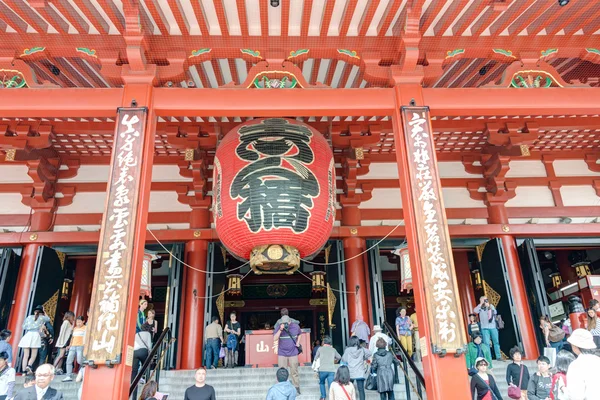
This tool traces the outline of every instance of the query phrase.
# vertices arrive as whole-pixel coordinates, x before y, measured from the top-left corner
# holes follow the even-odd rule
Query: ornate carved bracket
[[[40,149],[48,148],[52,146],[52,142],[53,134],[51,125],[41,125],[40,121],[24,124],[16,121],[9,125],[0,125],[0,148],[5,149],[17,149],[21,150]]]
[[[305,88],[316,87],[325,88],[329,87],[321,83],[312,85],[303,77],[301,69],[292,62],[288,61],[274,62],[260,61],[249,70],[246,80],[237,86],[233,81],[223,86],[231,88],[271,88],[275,89],[284,88]]]
[[[485,180],[485,191],[480,191],[481,186],[480,182],[474,181],[467,182],[467,188],[472,199],[484,201],[487,203],[494,202],[504,202],[512,198],[516,195],[516,183],[505,179],[506,174],[509,170],[509,165],[510,157],[500,155],[498,152],[494,154],[485,154],[481,156],[481,167],[482,174]],[[476,160],[466,160],[468,162],[474,163]],[[463,163],[466,161],[463,159]]]
[[[167,142],[176,148],[211,150],[216,148],[218,132],[214,126],[208,131],[202,131],[200,126],[194,126],[183,127],[178,125],[166,126]]]
[[[211,199],[208,195],[208,180],[210,176],[210,172],[208,168],[209,162],[208,158],[204,152],[202,152],[199,159],[190,162],[184,161],[179,161],[180,174],[182,177],[191,178],[193,182],[186,184],[181,184],[176,187],[176,191],[178,195],[178,201],[183,204],[186,204],[193,208],[204,208],[210,206]],[[191,191],[192,195],[188,195]]]
[[[491,154],[496,153],[508,156],[529,156],[529,145],[533,144],[538,139],[539,133],[539,127],[537,123],[531,122],[526,122],[524,128],[518,124],[509,122],[502,125],[495,123],[490,123],[486,124],[486,129],[484,133],[490,146],[486,147],[482,152]]]
[[[18,57],[18,56],[13,49],[0,49],[0,71],[4,75],[11,74],[15,75],[20,75],[25,82],[25,86],[31,88],[54,88],[59,86],[49,82],[39,79],[29,65],[25,61],[25,59],[30,60],[34,60],[39,54],[35,53],[29,56],[24,56]]]
[[[370,160],[359,160],[348,157],[344,157],[342,160],[342,164],[341,175],[343,179],[343,190],[344,194],[340,196],[340,204],[347,206],[359,206],[362,202],[370,200],[372,197],[372,191],[375,186],[370,183],[358,183],[358,177],[367,174],[369,170]]]
[[[523,53],[520,60],[514,61],[503,73],[499,83],[491,82],[486,87],[540,88],[557,87],[574,87],[587,86],[580,83],[572,84],[563,80],[559,72],[551,65],[541,59],[537,53],[533,55],[528,53]]]

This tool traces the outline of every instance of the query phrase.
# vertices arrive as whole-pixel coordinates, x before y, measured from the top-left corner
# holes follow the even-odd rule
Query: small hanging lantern
[[[150,298],[152,297],[151,276],[152,278],[152,261],[157,258],[154,254],[148,253],[144,253],[143,263],[142,268],[141,282],[140,293],[141,296],[146,296]]]
[[[555,273],[550,274],[551,280],[552,278],[552,283],[554,288],[559,288],[562,283],[562,278],[560,273],[559,272],[555,272]]]
[[[590,263],[586,261],[585,262],[581,262],[573,265],[573,266],[576,270],[577,275],[579,278],[584,277],[591,274],[590,267]]]
[[[324,291],[326,289],[325,278],[325,272],[323,271],[317,271],[310,273],[310,274],[312,278],[312,291],[316,293]]]
[[[473,280],[475,284],[475,289],[477,290],[481,290],[482,286],[481,273],[479,269],[476,269],[470,272],[473,274]]]
[[[228,283],[228,294],[233,295],[241,295],[241,281],[242,275],[236,274],[229,274],[231,275],[227,275]]]

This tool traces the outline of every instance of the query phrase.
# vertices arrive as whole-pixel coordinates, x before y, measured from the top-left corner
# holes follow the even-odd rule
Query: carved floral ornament
[[[545,71],[541,70],[522,70],[524,71],[519,71],[514,74],[511,80],[511,87],[518,88],[540,88],[559,87],[563,87],[551,74]]]
[[[0,69],[0,89],[8,89],[23,88],[27,86],[26,80],[23,74],[19,70]]]

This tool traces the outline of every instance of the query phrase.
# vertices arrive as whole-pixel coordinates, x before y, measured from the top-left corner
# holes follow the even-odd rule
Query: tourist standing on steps
[[[397,317],[395,323],[396,329],[396,333],[401,345],[407,352],[410,358],[412,357],[413,351],[412,335],[413,327],[412,320],[406,315],[407,313],[406,308],[400,307],[397,311]]]
[[[75,325],[75,314],[71,311],[64,312],[65,313],[63,322],[61,326],[58,338],[55,345],[59,351],[55,358],[53,363],[56,369],[57,376],[63,373],[61,366],[63,360],[65,356],[69,340],[71,337],[74,325]]]
[[[475,367],[478,371],[471,379],[471,397],[475,400],[504,400],[500,392],[497,387],[494,377],[490,374],[487,373],[488,361],[483,358],[478,358],[475,363]]]
[[[8,354],[5,352],[0,352],[0,400],[11,399],[13,398],[16,392],[15,385],[15,378],[16,374],[15,369],[8,365]]]
[[[364,387],[366,371],[366,361],[370,359],[371,355],[368,349],[361,346],[359,338],[353,335],[348,342],[348,346],[345,350],[341,361],[347,365],[350,373],[350,378],[353,383],[356,382],[360,400],[365,400],[365,394]]]
[[[141,331],[142,326],[146,321],[145,313],[144,313],[148,306],[148,301],[144,299],[141,299],[139,303],[139,307],[137,315],[136,328],[136,333]]]
[[[337,371],[335,377],[334,381],[330,387],[328,400],[356,400],[356,392],[353,384],[351,383],[349,370],[347,366],[340,366]]]
[[[564,343],[565,333],[562,329],[555,325],[551,322],[548,316],[540,316],[540,329],[542,330],[545,340],[547,346],[555,348],[557,352],[561,350]]]
[[[36,306],[33,311],[33,314],[26,318],[23,324],[23,328],[26,332],[21,339],[18,345],[18,347],[23,349],[22,368],[23,373],[33,374],[33,365],[37,357],[41,344],[40,328],[50,319],[44,315],[44,311],[42,306]]]
[[[567,387],[567,379],[566,375],[570,365],[575,359],[574,354],[566,350],[561,350],[557,355],[555,364],[556,372],[552,377],[550,400],[568,400]]]
[[[376,343],[380,337],[381,338],[383,339],[387,342],[386,350],[389,350],[389,345],[391,345],[392,341],[390,337],[382,332],[382,328],[378,325],[374,325],[373,328],[373,335],[370,340],[369,343],[368,349],[369,351],[372,355],[376,352],[377,348],[376,347]]]
[[[545,356],[541,356],[537,359],[538,371],[533,374],[532,375],[528,385],[528,390],[527,392],[529,400],[545,400],[549,399],[552,387],[552,376],[549,371],[550,367],[550,360]]]
[[[239,339],[241,335],[241,326],[239,322],[237,322],[237,316],[235,311],[232,311],[230,315],[230,321],[228,321],[224,330],[227,333],[226,346],[225,368],[233,368],[237,365],[239,353]]]
[[[364,321],[362,316],[358,316],[356,321],[353,324],[351,328],[351,336],[357,336],[362,343],[369,343],[369,337],[371,333],[368,324]]]
[[[158,383],[155,381],[149,381],[143,386],[139,400],[156,400],[156,394],[158,390]]]
[[[9,330],[5,329],[1,331],[0,332],[0,352],[6,352],[8,355],[8,362],[10,366],[13,366],[12,350],[12,346],[9,342],[12,336],[12,332]]]
[[[477,358],[484,358],[488,363],[487,369],[492,369],[492,361],[491,352],[489,346],[483,342],[481,334],[476,333],[473,337],[473,341],[468,343],[465,358],[467,365],[467,369],[476,368],[475,365]]]
[[[595,310],[592,308],[587,309],[587,328],[592,334],[595,343],[598,349],[600,347],[600,320],[597,315]]]
[[[141,331],[135,334],[133,360],[131,376],[131,382],[133,382],[138,373],[138,372],[141,367],[146,361],[152,348],[152,326],[145,322],[142,326]]]
[[[84,320],[83,316],[78,316],[76,320],[76,325],[73,331],[70,346],[69,346],[66,364],[66,376],[63,380],[63,382],[68,382],[72,381],[73,364],[76,357],[77,359],[77,363],[82,367],[83,359],[83,349],[85,338],[86,328],[83,322]]]
[[[63,394],[59,391],[50,387],[50,386],[55,374],[55,367],[51,364],[44,364],[39,366],[35,372],[35,385],[29,387],[21,390],[17,394],[14,398],[14,400],[32,400],[36,399],[51,400],[63,400]]]
[[[319,368],[318,372],[321,396],[321,400],[325,400],[327,396],[327,390],[325,384],[327,381],[329,388],[332,385],[336,370],[335,363],[339,361],[342,357],[332,345],[332,339],[328,336],[323,337],[323,346],[319,347],[315,356],[315,361],[319,359]]]
[[[521,400],[527,400],[527,392],[530,376],[528,369],[522,362],[522,354],[519,347],[515,346],[509,352],[512,363],[508,365],[506,372],[506,380],[507,384],[517,386],[520,384],[521,396]]]
[[[273,333],[274,337],[274,342],[278,342],[278,366],[281,368],[290,368],[291,382],[295,387],[298,394],[300,394],[300,386],[298,369],[299,363],[298,359],[299,351],[301,330],[299,325],[290,319],[288,309],[284,308],[281,311],[281,318],[276,325]]]
[[[205,345],[206,357],[205,366],[210,369],[216,369],[218,365],[219,357],[221,346],[221,339],[223,336],[223,329],[219,322],[219,316],[213,316],[211,324],[208,325],[205,330]]]
[[[267,394],[266,400],[296,400],[296,390],[292,384],[288,381],[289,374],[286,368],[279,368],[277,371],[276,376],[278,383],[270,387],[270,388]]]
[[[570,400],[592,400],[597,399],[600,392],[600,380],[598,376],[598,371],[600,371],[600,358],[591,333],[584,329],[575,329],[567,341],[572,345],[573,352],[577,355],[577,359],[571,363],[567,372],[567,392]]]
[[[473,338],[474,333],[481,333],[481,326],[478,320],[476,319],[478,318],[477,314],[471,313],[473,314],[469,314],[468,334]]]
[[[214,388],[211,386],[206,384],[206,367],[202,367],[196,370],[195,377],[195,385],[192,386],[186,389],[184,396],[184,400],[216,400],[216,396]]]
[[[499,335],[496,321],[497,311],[495,307],[491,304],[486,296],[480,296],[480,304],[474,309],[474,313],[478,314],[483,338],[483,342],[491,348],[493,345],[495,359],[502,362],[502,358],[499,340]]]
[[[380,394],[380,400],[395,400],[394,391],[394,387],[395,371],[394,364],[399,365],[399,362],[395,355],[391,352],[386,350],[386,343],[383,339],[379,339],[376,344],[378,350],[373,357],[373,361],[371,367],[371,373],[376,374],[377,380],[377,390]]]

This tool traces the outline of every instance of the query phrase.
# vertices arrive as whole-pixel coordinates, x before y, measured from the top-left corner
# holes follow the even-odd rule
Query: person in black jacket
[[[497,387],[494,377],[490,374],[487,373],[488,362],[483,358],[478,358],[475,363],[475,366],[478,371],[478,373],[474,375],[471,380],[471,397],[474,399],[481,400],[491,391],[491,396],[492,400],[503,400],[503,397]]]
[[[530,377],[528,369],[522,362],[522,355],[521,351],[519,347],[515,346],[510,350],[509,355],[513,362],[508,365],[506,372],[506,382],[510,385],[512,384],[519,387],[519,382],[521,382],[520,387],[521,392],[526,395],[527,390]],[[522,395],[522,398],[526,398],[526,397]]]

